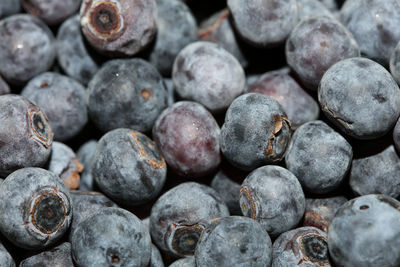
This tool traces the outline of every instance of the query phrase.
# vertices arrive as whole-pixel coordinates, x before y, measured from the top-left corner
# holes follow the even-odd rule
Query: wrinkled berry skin
[[[41,19],[48,25],[55,25],[59,24],[75,13],[79,8],[82,0],[66,0],[62,1],[56,0],[22,0],[22,6],[26,12],[32,15]]]
[[[225,121],[221,129],[221,150],[228,161],[238,168],[249,171],[266,164],[270,164],[279,161],[283,158],[286,148],[290,141],[290,123],[280,104],[275,100],[267,96],[255,93],[247,93],[235,99],[228,109],[225,116]]]
[[[234,56],[239,61],[243,68],[247,67],[248,63],[239,46],[235,36],[234,31],[229,20],[229,16],[230,14],[228,8],[214,14],[200,24],[198,32],[198,36],[200,40],[205,41],[216,43],[222,47]]]
[[[15,14],[19,12],[21,8],[21,5],[20,0],[1,0],[0,11],[0,19],[10,15]]]
[[[292,267],[297,266],[301,267],[318,266],[325,266],[330,267],[328,252],[328,245],[327,241],[328,237],[326,233],[314,227],[301,227],[281,234],[275,241],[273,247],[272,260],[272,267]]]
[[[229,9],[232,15],[233,23],[240,36],[245,40],[254,45],[266,47],[279,45],[279,44],[283,43],[298,21],[298,11],[297,2],[294,0],[283,1],[275,0],[263,0],[265,1],[253,0],[244,1],[238,0],[228,0],[227,3]]]
[[[156,19],[157,8],[154,0],[83,0],[80,11],[81,23],[82,31],[89,43],[100,52],[110,55],[121,55],[132,56],[147,47],[154,38],[157,30]]]
[[[80,174],[83,169],[83,165],[79,161],[76,156],[74,152],[71,148],[64,144],[59,142],[53,142],[52,147],[52,151],[49,160],[46,165],[48,170],[51,171],[61,178],[67,188],[72,189],[76,189],[79,187],[80,179]]]
[[[197,244],[195,252],[195,261],[197,266],[218,266],[222,267],[235,266],[244,266],[261,267],[270,266],[272,259],[272,245],[270,237],[259,223],[249,218],[241,216],[229,216],[217,220],[208,226],[203,232]]]
[[[304,19],[293,29],[286,42],[285,52],[288,65],[295,71],[305,86],[312,90],[317,90],[320,81],[323,75],[330,66],[339,61],[348,58],[360,56],[359,48],[356,41],[350,32],[339,22],[335,18],[319,16]]]
[[[38,168],[24,168],[11,173],[0,186],[0,213],[4,215],[0,221],[0,231],[11,242],[20,247],[31,250],[43,249],[52,245],[62,237],[68,229],[72,218],[72,209],[69,190],[64,185],[57,175],[49,171]]]
[[[19,267],[29,267],[50,266],[65,267],[69,267],[74,266],[72,259],[71,252],[71,244],[65,241],[64,243],[40,253],[39,253],[24,260],[20,263]]]
[[[46,115],[34,104],[22,96],[9,94],[0,96],[0,125],[3,125],[0,129],[0,176],[4,177],[14,171],[24,167],[39,167],[44,165],[50,156],[53,137],[53,133],[47,119]]]
[[[267,72],[255,79],[248,88],[248,93],[258,93],[266,95],[278,101],[287,115],[291,123],[292,130],[309,121],[316,120],[319,116],[319,104],[304,90],[300,86],[289,74],[287,69],[282,69],[282,70]]]
[[[221,160],[219,139],[220,135],[220,128],[212,115],[201,105],[195,102],[187,101],[179,101],[163,111],[155,123],[153,129],[153,136],[154,140],[164,156],[167,163],[170,168],[180,175],[186,177],[200,177],[208,174],[214,171],[219,165]]]
[[[157,6],[157,25],[158,29],[155,43],[149,58],[149,62],[156,67],[163,76],[170,76],[175,58],[182,49],[187,45],[197,40],[197,23],[192,13],[185,3],[179,0],[156,0]]]
[[[6,249],[2,244],[0,241],[0,262],[2,266],[7,267],[14,267],[16,266],[15,262],[12,257]],[[0,184],[1,186],[1,182],[0,180]]]
[[[385,65],[388,65],[390,57],[393,51],[400,39],[400,29],[398,26],[400,23],[400,0],[384,0],[386,1],[374,0],[367,1],[361,0],[346,0],[340,11],[340,19],[344,26],[351,32],[352,32],[360,47],[361,54]]]
[[[55,38],[49,28],[39,19],[27,14],[18,14],[6,18],[0,21],[0,51],[0,73],[9,83],[16,84],[22,84],[38,74],[48,70],[52,65],[55,58],[56,52]]]
[[[88,85],[89,94],[88,99],[88,109],[90,117],[96,126],[101,130],[105,132],[118,128],[128,128],[143,132],[147,132],[152,128],[155,121],[161,112],[167,105],[167,91],[165,87],[161,76],[155,68],[147,62],[141,59],[119,59],[117,60],[111,60],[104,64],[100,70],[95,75]]]
[[[83,166],[83,170],[80,176],[80,180],[79,189],[81,191],[94,191],[93,177],[91,173],[91,161],[95,152],[97,145],[98,142],[95,140],[90,140],[85,143],[78,149],[77,154],[76,154],[79,161]]]
[[[312,226],[317,228],[325,232],[328,232],[329,226],[336,212],[343,204],[347,202],[346,198],[342,196],[337,197],[319,198],[314,199],[306,198],[306,205],[304,217],[303,226]]]
[[[164,267],[164,265],[162,257],[160,252],[157,247],[153,244],[151,246],[151,255],[150,262],[148,267]]]
[[[241,185],[233,180],[232,181],[233,176],[238,176],[238,172],[234,170],[234,173],[229,173],[223,170],[219,170],[213,179],[211,183],[211,187],[219,194],[228,207],[231,215],[242,215],[239,202],[239,196]]]
[[[153,206],[151,211],[150,222],[150,232],[154,243],[163,251],[178,257],[193,255],[198,240],[202,232],[205,228],[213,219],[230,215],[227,207],[215,190],[207,186],[192,182],[185,182],[169,190],[159,197]]]
[[[330,256],[337,266],[363,266],[367,267],[380,266],[394,267],[400,265],[400,202],[388,196],[382,195],[366,195],[350,200],[339,209],[335,215],[330,226],[328,234],[328,241]]]
[[[58,141],[65,141],[77,135],[87,122],[88,120],[86,101],[86,95],[85,88],[77,81],[69,77],[52,72],[47,72],[37,76],[31,80],[30,80],[21,93],[21,95],[29,99],[41,108],[46,114],[54,134],[54,139]]]
[[[268,233],[272,236],[276,236],[295,227],[303,216],[305,208],[305,197],[300,184],[296,177],[288,170],[278,166],[269,165],[269,166],[260,167],[249,174],[242,184],[240,192],[240,204],[243,215],[251,218],[259,222]]]
[[[57,62],[65,73],[72,78],[77,80],[84,85],[87,85],[91,79],[98,70],[99,66],[90,55],[85,45],[83,36],[81,32],[80,19],[79,15],[75,15],[64,22],[57,31]]]
[[[297,0],[299,7],[299,21],[300,21],[306,18],[311,17],[318,15],[319,16],[323,16],[334,17],[330,10],[326,7],[322,1],[316,0]],[[333,3],[336,0],[332,0]]]
[[[0,77],[0,95],[8,94],[10,93],[10,89],[9,85],[5,82],[1,76]]]
[[[94,180],[101,191],[113,200],[119,203],[129,206],[135,205],[146,202],[156,197],[163,187],[166,177],[167,170],[165,160],[153,141],[142,133],[128,129],[117,129],[107,133],[100,139],[92,159],[91,169]]]
[[[194,256],[189,256],[191,257],[187,257],[179,259],[172,263],[169,267],[196,267],[195,262]]]
[[[151,249],[151,241],[149,232],[139,219],[133,214],[123,209],[117,208],[108,208],[97,211],[89,216],[77,226],[72,236],[72,256],[78,267],[119,266],[147,267],[150,261]]]
[[[336,132],[324,122],[318,120],[306,123],[298,128],[293,135],[285,156],[285,161],[287,169],[291,171],[299,180],[305,190],[314,193],[320,194],[330,192],[339,186],[350,168],[353,155],[352,147],[340,134]]]
[[[400,195],[400,159],[393,146],[391,145],[380,153],[370,156],[353,160],[350,174],[349,183],[351,188],[357,195],[378,194],[384,194],[397,199]]]
[[[321,108],[327,117],[345,133],[357,139],[373,139],[382,136],[386,133],[394,126],[400,114],[400,89],[388,71],[374,61],[364,58],[349,58],[341,61],[330,67],[321,80],[318,92],[318,98]]]
[[[92,214],[102,209],[113,207],[119,207],[115,203],[108,198],[102,194],[98,192],[84,192],[75,190],[71,190],[70,194],[74,213],[70,228],[69,240],[71,240],[73,232],[78,227],[79,223],[83,221]]]
[[[181,98],[195,101],[203,105],[213,113],[217,113],[225,110],[231,103],[234,99],[245,91],[245,72],[236,58],[220,46],[210,42],[199,41],[190,44],[180,51],[174,62],[172,76],[176,92],[178,93]]]

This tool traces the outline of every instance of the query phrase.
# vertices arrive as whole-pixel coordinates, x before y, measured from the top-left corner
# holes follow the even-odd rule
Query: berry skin
[[[16,266],[15,262],[12,257],[0,241],[0,263],[5,267],[14,267]],[[1,182],[0,180],[0,184],[1,186]]]
[[[300,184],[296,177],[288,170],[278,166],[269,165],[269,166],[260,167],[249,174],[242,184],[240,192],[240,204],[243,215],[251,218],[260,223],[263,227],[271,236],[275,237],[282,233],[295,227],[303,216],[305,209],[305,197]]]
[[[155,121],[161,112],[167,105],[168,94],[160,74],[151,64],[141,59],[117,59],[106,62],[90,81],[88,87],[88,109],[90,117],[93,122],[101,131],[106,132],[118,128],[128,128],[143,132],[148,132],[152,128]]]
[[[0,129],[0,176],[4,177],[16,170],[25,167],[40,167],[44,165],[50,156],[53,137],[53,133],[47,119],[46,115],[34,104],[24,97],[10,94],[0,96],[0,125],[3,125]]]
[[[301,227],[282,234],[274,241],[272,257],[273,258],[272,267],[290,267],[299,266],[303,267],[314,266],[324,266],[331,267],[328,255],[328,245],[327,241],[328,237],[326,233],[314,227]]]
[[[216,170],[221,161],[219,140],[220,134],[220,128],[212,115],[201,105],[195,102],[187,101],[179,101],[163,111],[155,123],[153,129],[153,138],[164,156],[169,168],[184,177],[190,177],[194,178],[204,176]]]
[[[56,53],[56,44],[54,36],[48,27],[39,19],[27,14],[18,14],[6,18],[0,21],[0,36],[3,36],[0,40],[0,73],[9,83],[21,85],[37,75],[50,69],[54,61]]]
[[[266,164],[270,164],[280,161],[283,157],[290,140],[290,123],[280,104],[275,100],[267,96],[255,93],[247,93],[235,99],[227,110],[225,117],[225,121],[221,129],[221,150],[227,160],[234,166],[244,170],[249,171]]]
[[[245,91],[245,74],[243,69],[237,59],[222,47],[210,42],[199,41],[190,44],[181,50],[175,59],[172,75],[175,89],[179,96],[184,99],[195,101],[203,105],[213,113],[218,113],[226,110],[234,99]]]
[[[157,247],[153,244],[151,246],[151,255],[150,262],[148,267],[164,267],[164,265],[162,257],[160,252]]]
[[[58,0],[22,0],[22,6],[24,10],[34,16],[39,18],[44,21],[48,25],[55,25],[59,24],[75,13],[79,8],[82,0],[65,0],[61,2]]]
[[[170,265],[169,267],[196,267],[195,262],[194,256],[191,256],[183,258],[177,260]]]
[[[105,208],[97,211],[89,216],[78,225],[72,236],[72,257],[79,267],[118,266],[147,267],[150,261],[151,253],[151,241],[149,232],[139,219],[133,214],[123,209],[117,208]]]
[[[79,15],[75,15],[65,21],[59,28],[57,34],[57,61],[63,71],[70,77],[75,79],[86,86],[97,71],[99,67],[97,63],[88,51],[90,51],[85,45],[84,38],[81,31],[80,20]]]
[[[91,139],[83,144],[78,150],[76,155],[79,161],[83,166],[83,170],[80,176],[80,180],[79,189],[81,191],[97,191],[93,189],[95,189],[95,185],[93,183],[93,177],[91,171],[91,162],[97,146],[98,141]]]
[[[340,61],[329,68],[322,78],[318,91],[318,99],[322,110],[329,119],[345,133],[355,138],[369,140],[382,136],[390,130],[396,122],[400,114],[400,90],[397,84],[387,70],[377,63],[369,59],[357,57],[359,58],[351,58]]]
[[[146,202],[156,197],[163,187],[166,177],[167,170],[165,161],[159,150],[153,141],[145,135],[139,132],[128,129],[116,129],[109,132],[100,139],[92,159],[91,170],[94,180],[102,192],[116,202],[128,206],[132,206]]]
[[[105,54],[114,56],[118,55],[133,56],[148,46],[155,36],[157,31],[156,20],[156,16],[157,10],[155,0],[83,0],[80,11],[81,23],[83,33],[90,44],[98,51]]]
[[[400,265],[400,224],[400,202],[386,195],[367,195],[352,199],[343,205],[336,213],[329,228],[328,237],[328,243],[330,255],[332,259],[337,266],[363,266],[367,267],[380,266],[394,267]]]
[[[222,217],[229,216],[229,212],[227,207],[215,190],[207,186],[192,182],[185,182],[169,190],[158,198],[151,210],[150,223],[150,230],[153,241],[161,250],[177,257],[181,257],[193,255],[198,240],[202,232],[205,228],[213,219]]]
[[[0,95],[8,94],[10,93],[10,89],[9,85],[5,82],[1,76],[0,77]]]
[[[11,173],[0,186],[0,213],[5,215],[0,221],[0,232],[10,241],[19,247],[31,250],[43,249],[52,245],[60,239],[67,231],[71,222],[72,216],[72,209],[69,190],[64,185],[58,176],[51,172],[40,168],[24,168]]]
[[[21,93],[21,95],[27,98],[40,107],[46,114],[54,134],[54,139],[58,141],[65,141],[77,135],[87,123],[88,119],[86,103],[86,95],[85,88],[77,81],[69,77],[52,72],[47,72],[37,76],[28,82]]]
[[[25,259],[20,263],[19,267],[26,267],[47,266],[52,266],[65,267],[74,266],[71,254],[71,243],[65,242],[53,248],[47,250]]]
[[[1,19],[7,16],[18,13],[20,11],[21,7],[21,5],[20,0],[3,0],[1,1],[0,10],[0,19]]]
[[[209,225],[203,232],[197,244],[195,252],[195,258],[196,266],[218,266],[222,267],[229,266],[249,266],[259,267],[270,266],[272,259],[272,245],[270,237],[259,223],[249,218],[241,216],[229,216],[217,220]]]
[[[285,156],[285,161],[287,169],[291,171],[299,180],[305,190],[313,193],[320,194],[330,192],[339,186],[350,168],[353,155],[352,147],[340,134],[335,131],[324,122],[318,120],[306,123],[298,128],[293,135]]]

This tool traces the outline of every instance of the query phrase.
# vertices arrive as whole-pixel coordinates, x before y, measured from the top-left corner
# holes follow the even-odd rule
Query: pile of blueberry
[[[125,267],[280,267],[311,266],[363,267],[400,267],[400,261],[400,74],[400,0],[45,0],[0,0],[0,266]]]

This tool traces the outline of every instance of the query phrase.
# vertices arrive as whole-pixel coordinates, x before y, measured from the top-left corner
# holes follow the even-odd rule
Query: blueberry
[[[272,267],[283,267],[306,266],[330,266],[328,254],[328,237],[326,233],[314,227],[301,227],[281,234],[275,241],[273,245],[273,249],[272,258],[273,258]]]
[[[274,237],[295,227],[303,216],[305,209],[305,197],[300,184],[296,177],[289,171],[281,167],[269,165],[269,166],[260,167],[249,174],[242,184],[240,192],[240,204],[243,215],[258,221],[269,234]]]
[[[164,265],[162,257],[159,250],[158,249],[153,243],[151,246],[151,255],[150,262],[148,267],[164,267]]]
[[[159,197],[153,206],[151,211],[150,222],[150,232],[154,243],[163,251],[178,257],[193,255],[198,240],[203,230],[213,219],[230,215],[228,209],[216,192],[210,187],[200,184],[192,182],[185,182],[169,190]]]
[[[33,267],[46,266],[69,267],[74,266],[71,254],[71,243],[65,242],[55,247],[50,249],[49,249],[27,258],[20,263],[19,267]]]
[[[203,41],[207,41],[216,43],[225,49],[234,56],[239,61],[243,68],[245,68],[248,66],[248,62],[245,57],[239,45],[234,32],[233,28],[229,19],[230,12],[227,8],[214,14],[210,17],[205,20],[200,24],[198,32],[199,39]]]
[[[158,29],[157,32],[156,40],[149,57],[149,62],[155,66],[163,76],[170,76],[174,60],[180,51],[188,44],[197,40],[197,24],[195,19],[189,8],[187,7],[185,3],[179,0],[156,0],[157,8],[157,18],[156,20]]]
[[[350,174],[349,183],[351,188],[357,195],[378,194],[384,194],[397,199],[400,195],[400,159],[395,150],[394,146],[392,145],[381,152],[377,154],[353,160]]]
[[[47,1],[39,0],[22,0],[21,2],[22,6],[26,12],[43,20],[46,24],[51,25],[55,25],[59,24],[72,15],[79,9],[82,0],[66,0],[61,2],[58,0],[45,0]]]
[[[0,262],[1,266],[8,267],[14,267],[16,266],[15,262],[12,257],[0,241]],[[1,187],[1,182],[0,185]]]
[[[211,182],[211,186],[220,196],[228,207],[231,215],[242,215],[239,202],[240,184],[235,181],[239,177],[245,178],[245,175],[240,173],[239,170],[233,168],[229,171],[224,169],[220,169],[214,177]]]
[[[172,263],[169,267],[196,267],[195,262],[194,256],[189,256],[191,257],[187,257],[179,259]]]
[[[149,131],[162,110],[167,106],[167,93],[161,76],[155,68],[147,62],[141,59],[119,59],[107,61],[95,75],[88,85],[89,94],[88,99],[88,108],[89,114],[92,120],[97,127],[104,132],[118,128],[128,128],[144,132]]]
[[[248,89],[248,92],[253,93],[258,93],[266,95],[278,101],[287,115],[293,130],[297,128],[301,125],[309,121],[316,120],[319,116],[319,104],[305,91],[299,85],[288,73],[289,70],[285,68],[280,70],[267,72],[256,78],[254,82],[250,81],[251,84]]]
[[[272,46],[280,44],[285,40],[296,24],[298,20],[298,9],[296,0],[283,1],[275,0],[265,0],[260,2],[259,0],[249,0],[245,2],[238,0],[228,0],[227,4],[232,15],[234,26],[242,38],[251,43],[258,46]]]
[[[69,192],[57,175],[49,171],[38,168],[24,168],[11,173],[0,186],[0,213],[5,215],[0,221],[0,231],[9,240],[16,245],[23,248],[33,250],[41,249],[51,246],[63,236],[68,229],[72,218],[72,210]]]
[[[80,179],[80,174],[83,170],[83,166],[77,158],[74,152],[71,148],[64,144],[59,142],[53,142],[52,147],[52,151],[49,160],[47,164],[47,170],[51,171],[61,178],[65,185],[70,189],[76,189],[79,187]]]
[[[330,255],[337,266],[381,266],[394,267],[400,265],[400,202],[388,196],[382,195],[366,195],[351,200],[344,204],[336,213],[329,228],[328,237],[328,243]]]
[[[392,128],[400,114],[400,91],[398,86],[391,76],[389,72],[376,62],[365,58],[351,58],[340,61],[329,68],[322,78],[318,91],[318,98],[322,109],[327,117],[345,133],[358,139],[373,139],[382,136]]]
[[[206,175],[216,170],[219,165],[221,160],[219,139],[220,135],[220,128],[212,115],[201,105],[195,102],[187,101],[179,101],[163,111],[155,123],[153,129],[153,135],[154,139],[164,156],[169,167],[181,176],[194,178]]]
[[[59,28],[57,35],[57,61],[63,71],[69,76],[77,80],[82,84],[87,85],[91,79],[98,70],[99,67],[97,63],[92,57],[85,45],[83,36],[81,32],[80,19],[79,15],[76,15],[66,20]]]
[[[323,75],[330,66],[339,61],[347,58],[356,57],[360,55],[358,44],[352,35],[342,24],[332,17],[326,17],[320,16],[318,17],[311,17],[303,19],[292,31],[286,42],[285,53],[288,64],[297,74],[305,86],[312,90],[317,90],[320,81]]]
[[[98,192],[84,192],[75,190],[71,190],[70,194],[74,213],[70,228],[70,232],[69,237],[70,241],[72,239],[72,235],[75,230],[79,224],[79,223],[83,221],[92,214],[102,209],[113,207],[119,207],[115,203],[108,198],[102,194]]]
[[[330,0],[317,0],[320,1],[325,6],[332,12],[337,12],[338,10],[338,3],[336,2],[343,2],[343,0],[342,1]]]
[[[168,106],[172,106],[176,101],[175,91],[173,83],[173,80],[170,78],[164,78],[164,83],[166,88],[168,92]]]
[[[0,95],[8,94],[10,93],[10,89],[9,85],[5,82],[1,76],[0,77]]]
[[[339,186],[350,168],[353,155],[352,146],[340,134],[336,132],[323,121],[311,121],[300,126],[293,135],[285,156],[286,167],[297,177],[305,190],[314,193],[320,194],[330,192]]]
[[[397,44],[400,40],[400,29],[398,26],[400,23],[400,0],[385,0],[387,1],[372,0],[367,1],[361,0],[346,0],[340,11],[340,19],[350,32],[352,32],[360,47],[361,54],[376,61],[385,65],[388,65],[390,57]]]
[[[54,133],[54,140],[64,141],[70,139],[78,134],[88,121],[86,102],[86,94],[85,89],[80,83],[69,77],[56,73],[46,72],[31,79],[20,94],[24,96],[39,106],[46,114],[48,116],[49,122]]]
[[[213,113],[217,113],[226,110],[233,100],[245,91],[245,74],[243,69],[237,59],[222,47],[210,42],[199,41],[190,44],[180,51],[175,60],[173,67],[172,77],[176,91],[181,98],[198,102],[203,105]]]
[[[90,215],[77,226],[72,236],[72,255],[74,260],[79,267],[83,266],[87,267],[110,266],[120,266],[147,267],[150,261],[151,251],[151,244],[150,235],[147,229],[137,217],[128,211],[118,208],[102,209]]]
[[[299,18],[300,22],[301,20],[309,17],[320,16],[326,16],[334,18],[334,16],[325,4],[318,0],[296,0],[298,1],[299,9]],[[334,0],[331,2],[336,1]]]
[[[34,104],[22,96],[8,94],[0,97],[0,125],[2,125],[0,132],[0,176],[4,177],[17,169],[25,167],[39,167],[44,165],[48,159],[51,151],[51,147],[53,139],[53,133],[48,122],[46,115]]]
[[[336,196],[338,197],[318,198],[314,199],[306,198],[306,205],[304,217],[303,226],[312,226],[318,228],[324,232],[328,232],[329,226],[336,212],[343,204],[347,202],[346,198],[342,196]]]
[[[55,58],[56,50],[55,39],[49,28],[39,19],[27,14],[18,14],[6,18],[0,21],[0,36],[3,36],[0,40],[0,74],[9,82],[15,84],[23,84],[36,75],[48,70],[52,65]]]
[[[142,133],[128,129],[117,129],[109,132],[100,139],[92,159],[91,171],[97,186],[108,196],[113,200],[124,205],[131,206],[146,202],[156,197],[161,190],[165,182],[167,169],[165,161],[159,150],[153,141]]]
[[[93,179],[91,171],[91,162],[97,146],[98,141],[91,139],[83,144],[78,150],[76,155],[79,161],[83,166],[83,171],[80,176],[80,181],[79,190],[84,191],[97,191],[93,189],[95,189],[95,185],[93,183]]]
[[[21,8],[21,5],[20,0],[1,0],[0,11],[0,19],[5,17],[11,15],[15,14],[19,12]]]
[[[275,100],[267,96],[255,93],[247,93],[235,99],[227,110],[225,117],[225,121],[221,129],[221,151],[230,163],[241,169],[250,171],[263,165],[280,161],[283,157],[290,139],[290,123],[280,104]]]
[[[156,21],[156,14],[157,12],[155,0],[121,0],[117,1],[99,0],[83,0],[81,7],[80,14],[82,30],[86,38],[93,47],[100,52],[110,55],[123,55],[132,56],[147,47],[154,38],[157,30]]]
[[[197,266],[246,266],[261,267],[270,266],[272,259],[272,245],[271,240],[268,234],[259,223],[249,218],[238,216],[231,216],[217,220],[207,227],[202,233],[195,250],[195,261]]]

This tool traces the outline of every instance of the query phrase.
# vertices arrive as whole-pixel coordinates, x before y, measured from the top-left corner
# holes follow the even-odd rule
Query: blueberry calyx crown
[[[52,142],[52,134],[51,129],[48,123],[47,118],[40,110],[32,110],[32,109],[28,111],[29,115],[30,137],[31,138],[38,142],[47,148],[51,146]]]

